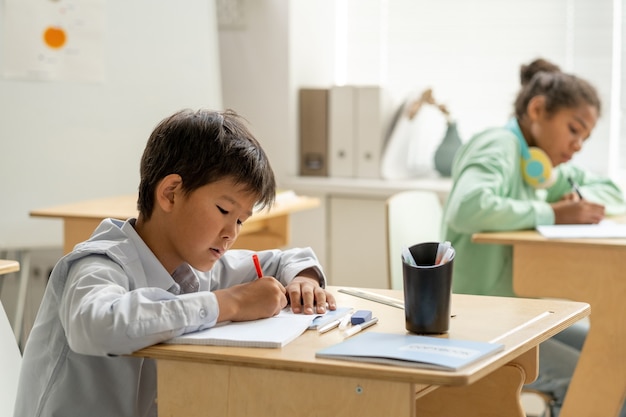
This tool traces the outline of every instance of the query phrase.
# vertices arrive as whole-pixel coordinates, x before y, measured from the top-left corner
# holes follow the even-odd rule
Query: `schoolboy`
[[[243,224],[252,214],[254,208],[272,205],[275,195],[275,178],[266,154],[238,115],[232,111],[183,110],[163,120],[150,136],[141,161],[137,218],[124,221],[104,219],[87,242],[79,244],[55,266],[24,352],[15,411],[15,417],[82,416],[90,415],[123,417],[156,416],[156,368],[153,360],[124,356],[134,351],[184,333],[212,327],[218,322],[251,320],[275,315],[290,302],[293,312],[310,314],[336,308],[333,296],[324,289],[325,277],[312,249],[269,250],[258,252],[266,277],[257,278],[250,250],[228,250],[236,239]]]

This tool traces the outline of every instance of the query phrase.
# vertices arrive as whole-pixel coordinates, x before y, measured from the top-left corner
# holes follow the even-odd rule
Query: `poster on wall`
[[[4,78],[39,81],[103,82],[105,77],[104,64],[104,44],[103,40],[105,20],[104,0],[5,0],[2,4],[1,32],[2,40],[2,74]]]

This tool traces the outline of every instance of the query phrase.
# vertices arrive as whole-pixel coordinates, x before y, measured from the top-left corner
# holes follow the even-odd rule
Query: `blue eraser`
[[[369,310],[357,310],[351,317],[351,324],[354,325],[358,325],[366,322],[371,320],[372,316],[372,312]]]

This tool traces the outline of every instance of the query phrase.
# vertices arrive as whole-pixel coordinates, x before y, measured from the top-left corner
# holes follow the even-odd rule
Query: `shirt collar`
[[[147,282],[150,287],[158,287],[166,290],[170,289],[175,282],[171,275],[167,271],[154,254],[138,234],[135,229],[136,218],[132,218],[124,222],[121,228],[136,249],[139,257],[139,260],[144,270]]]
[[[528,145],[517,120],[515,117],[514,117],[509,120],[505,126],[505,128],[512,132],[517,138],[520,145],[521,154],[524,159],[530,158],[529,146]]]

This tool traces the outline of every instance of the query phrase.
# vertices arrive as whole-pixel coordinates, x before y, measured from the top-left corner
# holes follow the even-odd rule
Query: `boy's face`
[[[246,190],[240,185],[236,185],[231,179],[223,179],[199,188],[185,196],[182,192],[176,194],[173,206],[166,224],[170,247],[173,258],[168,260],[175,268],[183,262],[187,262],[196,269],[203,271],[208,271],[232,245],[238,236],[242,223],[251,216],[253,208],[257,201],[257,197]]]

